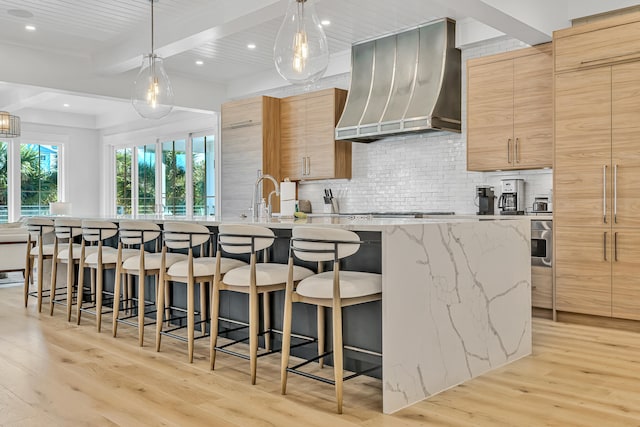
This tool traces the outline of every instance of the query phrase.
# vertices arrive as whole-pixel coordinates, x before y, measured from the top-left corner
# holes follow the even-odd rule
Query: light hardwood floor
[[[38,314],[33,300],[27,309],[22,307],[21,287],[0,288],[0,426],[162,426],[479,426],[640,426],[640,333],[534,320],[534,350],[533,355],[392,415],[381,414],[381,381],[365,378],[345,383],[344,415],[336,415],[332,386],[290,375],[287,397],[279,394],[279,355],[266,356],[259,361],[257,386],[249,385],[249,362],[220,353],[214,373],[208,370],[208,342],[197,340],[193,365],[186,362],[186,344],[165,338],[159,354],[150,342],[143,348],[137,347],[137,330],[120,326],[118,338],[112,338],[109,326],[99,335],[89,315],[80,327],[66,322],[63,308],[57,309],[54,315]]]

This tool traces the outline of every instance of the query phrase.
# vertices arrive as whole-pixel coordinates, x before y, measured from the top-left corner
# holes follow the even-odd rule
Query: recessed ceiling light
[[[66,103],[65,103],[64,102],[63,107],[68,107],[66,108],[70,107],[70,104]]]
[[[331,23],[331,21],[329,20],[322,20],[321,23],[322,26],[329,26]]]
[[[247,46],[248,49],[255,49],[256,47],[257,46],[253,43],[249,43]]]
[[[15,17],[26,18],[32,18],[34,15],[30,12],[26,10],[20,9],[10,9],[6,12],[10,15]]]
[[[25,25],[25,29],[28,31],[35,31],[36,29],[36,27],[32,25]]]
[[[201,60],[196,60],[195,63],[196,65],[200,66],[204,64],[205,63]]]

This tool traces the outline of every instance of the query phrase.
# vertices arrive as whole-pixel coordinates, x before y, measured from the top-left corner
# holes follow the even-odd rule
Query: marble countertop
[[[310,214],[305,218],[286,218],[274,217],[267,219],[252,220],[251,218],[224,218],[220,220],[213,217],[198,216],[190,217],[184,217],[157,215],[139,215],[134,217],[124,216],[99,218],[106,220],[118,221],[127,220],[144,220],[156,222],[177,221],[193,222],[205,225],[215,226],[222,223],[235,224],[253,224],[262,225],[272,228],[291,228],[298,225],[331,226],[357,231],[381,231],[387,228],[405,225],[422,224],[432,224],[455,223],[487,221],[498,221],[531,220],[529,216],[502,216],[498,215],[488,216],[466,215],[438,215],[422,218],[401,217],[385,218],[379,218],[363,215],[355,215],[351,216],[337,215]]]

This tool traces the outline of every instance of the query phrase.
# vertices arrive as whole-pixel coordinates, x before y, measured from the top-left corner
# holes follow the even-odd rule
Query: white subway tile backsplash
[[[552,187],[552,170],[480,173],[466,171],[466,59],[523,48],[528,46],[515,39],[502,38],[477,44],[462,51],[463,98],[462,103],[463,128],[461,134],[439,132],[397,137],[371,143],[353,143],[352,179],[302,182],[299,187],[299,198],[311,200],[313,212],[323,212],[323,188],[331,188],[338,199],[341,212],[394,211],[451,211],[462,214],[471,214],[478,211],[474,203],[476,185],[487,184],[494,186],[497,196],[500,192],[500,179],[521,178],[525,180],[525,206],[531,207],[535,196],[548,195]],[[317,83],[309,90],[318,90],[331,87],[348,88],[350,75],[343,74],[324,79]],[[293,95],[309,89],[295,86],[291,86],[264,94],[269,96],[282,97]]]

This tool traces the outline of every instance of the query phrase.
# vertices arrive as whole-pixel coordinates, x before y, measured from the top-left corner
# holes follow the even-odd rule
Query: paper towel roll
[[[293,217],[295,210],[296,188],[296,183],[294,182],[285,181],[280,183],[280,213],[281,217]]]

